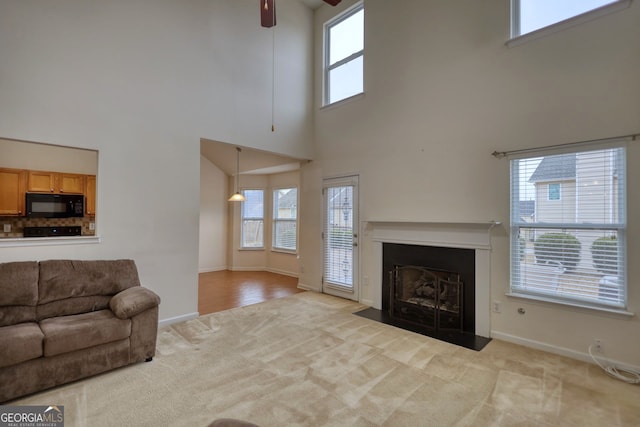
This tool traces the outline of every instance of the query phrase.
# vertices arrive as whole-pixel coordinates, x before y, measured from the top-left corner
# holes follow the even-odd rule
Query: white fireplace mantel
[[[501,223],[496,221],[476,222],[414,222],[392,221],[365,221],[363,225],[366,232],[370,233],[373,244],[373,254],[372,265],[374,273],[371,282],[373,301],[369,301],[374,308],[382,309],[383,243],[391,243],[471,249],[475,249],[475,316],[475,334],[489,338],[490,334],[490,309],[491,257],[491,229]]]

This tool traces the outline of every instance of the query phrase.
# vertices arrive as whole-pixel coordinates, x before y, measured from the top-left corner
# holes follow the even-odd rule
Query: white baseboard
[[[266,267],[229,267],[228,270],[233,271],[247,272],[260,271],[266,271]]]
[[[169,326],[169,325],[198,318],[201,315],[197,312],[192,312],[194,313],[188,313],[183,315],[165,319],[161,319],[158,326],[160,327]]]
[[[362,304],[373,308],[374,304],[373,300],[365,299],[363,299],[359,302]]]
[[[264,270],[273,273],[287,276],[297,278],[300,276],[296,273],[283,270],[271,268],[267,268]]]
[[[205,268],[199,269],[199,273],[203,273],[219,271],[227,270],[227,267],[225,266],[221,266],[219,267],[215,267]]]
[[[491,337],[497,339],[535,349],[544,351],[555,354],[590,363],[595,364],[588,352],[581,352],[540,342],[519,337],[495,331],[491,331]],[[608,358],[598,356],[599,361],[606,365],[613,365],[620,368],[637,372],[640,372],[640,366],[636,366]]]
[[[301,282],[298,282],[297,288],[300,289],[308,291],[319,292],[321,292],[321,290],[305,284]]]

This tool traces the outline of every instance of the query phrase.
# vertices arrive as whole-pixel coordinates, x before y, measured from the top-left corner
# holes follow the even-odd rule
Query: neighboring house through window
[[[297,248],[297,188],[286,188],[273,190],[273,249],[278,250],[295,252]]]
[[[242,222],[241,231],[241,248],[246,249],[264,248],[264,190],[260,189],[242,190],[242,192],[246,199],[242,204],[241,211]]]
[[[360,2],[340,15],[325,24],[324,34],[325,38],[324,77],[324,100],[323,105],[328,105],[363,92],[363,65],[364,43],[364,4]]]
[[[560,154],[539,153],[535,156],[511,160],[511,195],[511,294],[570,304],[613,309],[626,309],[626,196],[625,148],[617,147]]]

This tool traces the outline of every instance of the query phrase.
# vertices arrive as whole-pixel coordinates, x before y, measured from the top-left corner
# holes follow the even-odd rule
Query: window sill
[[[536,30],[517,36],[513,37],[505,43],[507,47],[514,47],[542,37],[562,31],[566,29],[618,11],[628,8],[631,4],[631,0],[619,0],[615,2],[576,16]]]
[[[621,309],[601,307],[594,306],[577,302],[562,301],[544,297],[518,293],[516,292],[510,292],[505,294],[508,297],[549,303],[572,308],[583,309],[591,311],[596,311],[602,313],[611,314],[622,317],[629,318],[634,317],[635,313]]]
[[[254,247],[256,248],[250,247],[242,247],[237,250],[242,251],[263,251],[266,249],[263,247]]]
[[[297,255],[297,251],[278,248],[272,248],[271,250],[272,252],[285,254],[292,255]]]
[[[356,94],[333,103],[321,106],[320,109],[321,111],[330,110],[355,101],[359,100],[364,97],[365,93],[361,91],[361,93]]]
[[[67,245],[88,244],[96,244],[101,243],[101,236],[73,236],[69,237],[45,237],[23,238],[14,238],[0,239],[0,248],[5,247],[22,247],[45,246]]]

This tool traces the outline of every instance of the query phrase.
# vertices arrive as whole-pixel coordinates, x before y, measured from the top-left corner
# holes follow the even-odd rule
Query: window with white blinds
[[[325,283],[349,289],[353,288],[353,275],[355,234],[354,225],[355,205],[354,186],[346,181],[346,185],[339,185],[324,188],[325,206],[325,214],[323,235],[324,239],[324,279]]]
[[[277,189],[273,191],[273,240],[272,249],[295,252],[297,247],[297,188],[287,188],[283,189]]]
[[[554,301],[598,307],[618,309],[626,309],[626,194],[625,147],[545,154],[511,160],[511,294],[533,296]]]
[[[246,249],[264,248],[264,190],[260,189],[252,189],[250,190],[243,190],[242,193],[246,199],[242,204],[241,248]]]

